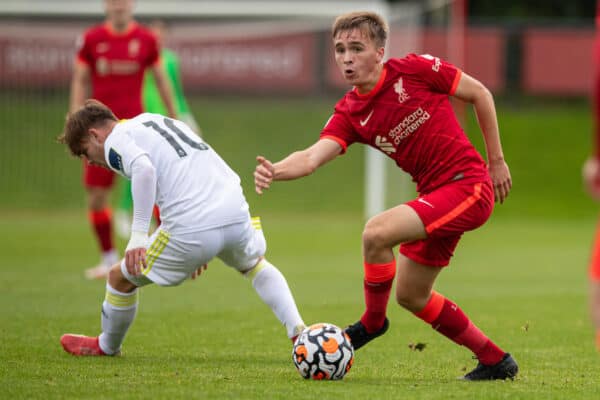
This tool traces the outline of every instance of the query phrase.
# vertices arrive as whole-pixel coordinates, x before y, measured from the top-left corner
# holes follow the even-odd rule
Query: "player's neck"
[[[367,95],[377,88],[381,86],[382,82],[385,78],[385,70],[382,63],[377,65],[377,66],[371,75],[369,80],[363,84],[355,87],[358,94],[362,96]]]
[[[132,28],[134,24],[134,20],[122,21],[124,22],[119,21],[115,21],[107,20],[107,24],[106,24],[110,31],[115,34],[122,35],[128,33]]]
[[[114,129],[116,125],[120,123],[121,122],[126,121],[124,120],[116,121],[112,121],[112,120],[108,122],[107,131],[108,132],[106,136],[110,135]]]

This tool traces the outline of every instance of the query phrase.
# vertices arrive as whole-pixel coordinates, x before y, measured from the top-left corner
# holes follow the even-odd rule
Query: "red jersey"
[[[462,71],[452,65],[433,56],[409,54],[405,58],[388,60],[384,65],[380,79],[373,90],[366,94],[359,94],[356,88],[350,91],[336,104],[334,113],[321,132],[321,137],[335,140],[345,149],[354,142],[365,143],[382,151],[394,160],[398,166],[411,175],[417,186],[418,193],[426,193],[448,182],[461,179],[487,179],[488,171],[485,163],[458,123],[448,97],[455,92]]]
[[[142,84],[145,69],[159,61],[159,50],[157,42],[153,34],[148,30],[133,21],[124,33],[117,33],[112,30],[109,24],[105,23],[91,28],[84,33],[83,41],[77,55],[77,59],[90,67],[91,73],[92,97],[102,102],[112,109],[118,118],[131,118],[143,112],[142,101]]]

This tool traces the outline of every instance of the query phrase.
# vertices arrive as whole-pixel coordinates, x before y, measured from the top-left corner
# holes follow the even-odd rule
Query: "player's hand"
[[[125,262],[128,273],[134,276],[137,276],[141,274],[143,269],[147,268],[146,259],[146,250],[148,238],[146,232],[132,231],[131,236],[125,251]]]
[[[133,276],[137,276],[142,273],[143,269],[147,268],[146,257],[146,248],[144,247],[131,248],[133,249],[126,250],[125,255],[125,262],[128,273]]]
[[[505,161],[503,159],[499,160],[491,161],[488,166],[489,173],[493,184],[494,189],[495,201],[502,204],[507,197],[512,187],[512,181],[510,173],[508,166]]]
[[[584,186],[586,190],[594,200],[600,200],[600,162],[596,157],[591,157],[586,160],[583,166],[582,170],[582,174]]]
[[[257,159],[258,164],[256,167],[254,174],[255,184],[255,189],[258,194],[262,194],[264,190],[269,188],[274,176],[274,168],[273,164],[262,156],[257,156],[256,161]]]
[[[206,270],[208,265],[206,264],[204,264],[201,266],[191,274],[191,279],[194,280],[199,276],[203,273],[202,272]]]

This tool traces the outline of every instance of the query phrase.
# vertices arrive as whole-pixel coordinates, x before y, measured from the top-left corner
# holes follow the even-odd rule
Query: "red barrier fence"
[[[335,65],[328,35],[318,32],[300,32],[276,35],[216,36],[205,37],[200,34],[190,34],[194,29],[188,27],[185,35],[173,35],[168,44],[180,55],[183,80],[188,91],[219,91],[249,93],[259,92],[301,94],[314,93],[330,88],[343,88],[347,86],[341,79]],[[521,34],[520,79],[518,85],[526,94],[585,95],[590,92],[592,73],[592,47],[595,33],[593,29],[539,29],[527,28]],[[3,23],[0,29],[0,87],[55,88],[67,87],[69,83],[76,38],[86,26],[81,25],[55,26],[48,23],[38,26]],[[471,28],[467,30],[465,42],[466,53],[464,65],[458,65],[468,73],[478,78],[494,92],[502,92],[507,86],[507,34],[503,28]],[[423,30],[416,40],[417,51],[446,58],[449,54],[446,33],[440,30]],[[390,56],[401,56],[407,49],[393,45],[405,32],[397,31],[390,36]]]

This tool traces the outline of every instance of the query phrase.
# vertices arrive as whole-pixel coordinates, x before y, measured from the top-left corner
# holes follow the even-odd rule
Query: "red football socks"
[[[157,205],[154,205],[153,210],[153,215],[155,219],[156,225],[156,226],[160,226],[161,224],[160,210],[159,209]]]
[[[96,211],[90,210],[88,214],[89,219],[94,229],[97,238],[101,248],[102,252],[106,252],[113,249],[112,232],[112,214],[109,208],[102,209],[104,210]]]
[[[365,311],[361,318],[361,322],[369,333],[376,332],[383,326],[385,319],[387,306],[396,269],[395,259],[390,262],[382,264],[371,264],[364,262],[365,279],[363,284],[366,307]]]
[[[477,357],[480,362],[485,365],[492,365],[500,362],[505,352],[498,347],[477,328],[457,305],[433,290],[431,297],[424,309],[414,315],[430,324],[436,330],[456,343],[464,346],[470,349]]]

